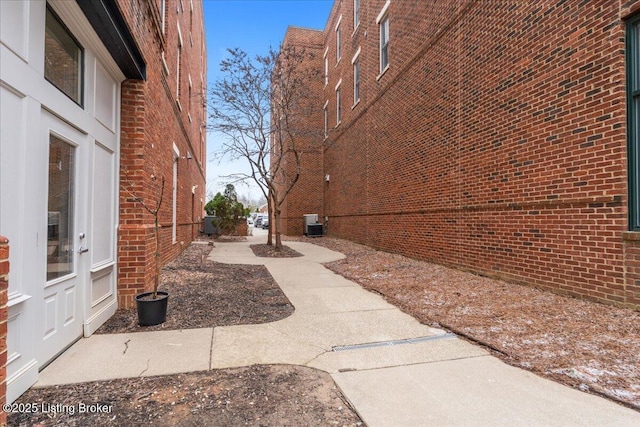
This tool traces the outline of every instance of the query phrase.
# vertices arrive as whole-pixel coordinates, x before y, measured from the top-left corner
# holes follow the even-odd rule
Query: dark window
[[[336,121],[337,125],[340,124],[341,120],[341,95],[339,86],[336,90]]]
[[[324,109],[324,138],[326,139],[328,136],[329,119],[327,106],[325,106]]]
[[[627,83],[628,93],[627,97],[628,101],[628,140],[629,194],[629,224],[630,230],[640,231],[640,13],[632,18],[627,23]]]
[[[337,61],[338,63],[341,58],[341,30],[339,24],[336,30],[336,63]]]
[[[83,52],[81,47],[68,30],[60,21],[53,11],[47,7],[45,27],[45,57],[44,72],[45,78],[75,102],[82,106],[83,64]]]
[[[388,51],[389,41],[389,21],[388,16],[385,16],[380,22],[380,72],[383,72],[387,67],[389,63]]]
[[[359,60],[356,60],[353,65],[354,81],[354,105],[359,101],[360,97],[359,95],[360,91],[360,71]]]

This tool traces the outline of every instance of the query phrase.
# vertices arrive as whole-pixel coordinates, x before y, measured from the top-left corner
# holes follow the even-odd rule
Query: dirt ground
[[[340,239],[324,237],[320,239],[296,239],[320,245],[344,253],[347,259],[325,264],[331,270],[381,295],[388,301],[427,325],[444,328],[485,346],[509,364],[530,370],[540,375],[581,390],[603,396],[640,411],[640,312],[570,298],[525,286],[513,284],[377,250]]]
[[[250,367],[199,372],[168,376],[145,377],[78,384],[29,390],[16,404],[38,402],[40,413],[31,415],[22,413],[9,415],[10,426],[235,426],[352,426],[361,425],[359,418],[353,413],[328,374],[314,369],[289,365],[256,365]],[[79,406],[81,402],[94,408]]]
[[[255,255],[261,257],[274,257],[278,258],[293,257],[299,257],[303,255],[285,245],[281,249],[276,251],[274,247],[264,244],[255,244],[250,246]]]
[[[8,414],[8,425],[13,426],[270,426],[359,426],[363,423],[348,404],[328,373],[309,368],[287,365],[269,365],[162,376],[94,382],[43,388],[32,388],[12,404],[18,412]],[[293,314],[294,309],[264,266],[228,265],[211,262],[205,258],[213,247],[203,244],[192,244],[174,261],[162,269],[160,289],[171,292],[166,323],[151,327],[138,327],[136,310],[120,310],[96,333],[112,333],[175,329],[272,322]],[[253,249],[260,254],[270,254],[265,244]],[[295,251],[289,250],[283,256],[296,256]]]

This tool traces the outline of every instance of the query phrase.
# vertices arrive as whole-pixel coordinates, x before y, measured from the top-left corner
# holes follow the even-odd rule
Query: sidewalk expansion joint
[[[406,339],[402,339],[380,342],[367,343],[332,347],[332,352],[338,352],[361,349],[383,347],[410,344],[416,344],[429,341],[453,338],[457,335],[451,333],[447,333],[442,335],[430,336]]]

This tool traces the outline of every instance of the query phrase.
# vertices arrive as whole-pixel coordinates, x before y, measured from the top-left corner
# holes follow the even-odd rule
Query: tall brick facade
[[[121,10],[127,21],[145,59],[147,80],[127,80],[122,84],[121,105],[121,156],[120,217],[118,251],[118,293],[120,306],[130,306],[136,293],[151,289],[155,272],[155,235],[154,218],[135,198],[141,198],[147,206],[153,208],[161,193],[161,181],[164,176],[165,183],[159,218],[162,261],[164,263],[176,256],[196,236],[203,217],[206,175],[205,129],[206,115],[204,98],[206,90],[206,56],[202,1],[159,0],[140,2],[117,0]]]
[[[312,132],[304,137],[299,137],[296,142],[301,154],[301,174],[293,190],[297,196],[286,198],[281,206],[281,229],[283,234],[292,235],[302,234],[303,230],[302,216],[305,214],[322,212],[323,191],[322,182],[317,179],[323,172],[322,140],[320,132]],[[290,48],[296,51],[305,53],[305,62],[304,72],[319,75],[322,69],[323,51],[323,32],[315,30],[293,27],[288,27],[283,43],[283,48]],[[318,109],[316,113],[305,118],[309,127],[313,129],[321,129],[323,119],[322,111]],[[307,86],[310,93],[320,94],[323,86],[321,80],[317,79]],[[290,163],[287,167],[291,169],[292,165]],[[293,173],[290,169],[289,174]],[[318,95],[317,99],[321,99]]]
[[[355,26],[353,0],[336,0],[323,33],[329,72],[323,91],[330,127],[324,144],[323,171],[306,170],[306,179],[324,188],[321,214],[328,217],[328,234],[363,243],[377,248],[575,296],[640,309],[638,233],[629,231],[625,33],[625,20],[640,10],[640,1],[547,1],[531,2],[509,1],[405,2],[377,0],[360,1],[359,24]],[[388,68],[381,70],[380,28],[388,18]],[[354,63],[360,68],[359,100],[354,100]],[[295,206],[307,196],[302,189],[291,196],[289,206]],[[337,90],[340,94],[340,120],[337,116]]]

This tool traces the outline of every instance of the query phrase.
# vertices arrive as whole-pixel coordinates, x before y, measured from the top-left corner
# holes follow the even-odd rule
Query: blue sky
[[[277,49],[289,25],[323,30],[334,0],[203,0],[207,43],[208,81],[210,85],[220,76],[219,65],[228,48],[239,47],[251,55],[266,54],[270,47]],[[217,176],[242,171],[249,171],[245,161],[231,163],[227,161],[221,164],[215,161],[207,163],[207,177],[208,191],[216,192],[223,191],[225,183]],[[220,136],[209,134],[207,142],[209,160],[218,146]],[[238,193],[254,196],[261,194],[257,189],[237,186]]]

